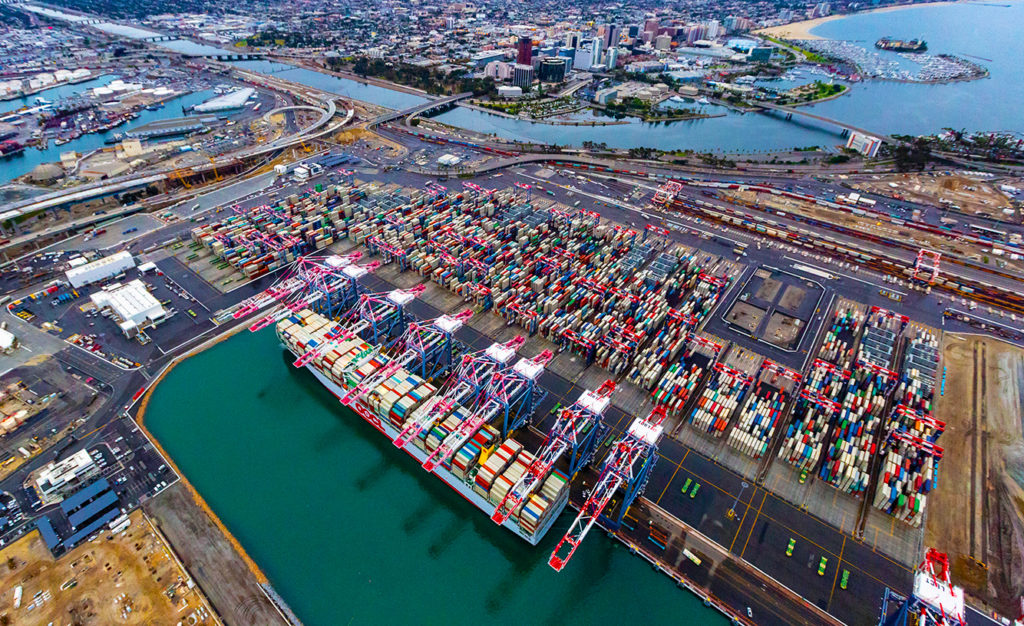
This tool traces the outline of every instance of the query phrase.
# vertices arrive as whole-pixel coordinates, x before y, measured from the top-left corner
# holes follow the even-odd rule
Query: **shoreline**
[[[934,2],[926,2],[883,7],[864,11],[831,15],[752,31],[752,34],[791,40],[819,40],[827,38],[812,34],[811,30],[825,23],[857,15],[890,12],[922,7],[947,6],[955,5],[974,4],[970,2],[953,0],[939,0]]]

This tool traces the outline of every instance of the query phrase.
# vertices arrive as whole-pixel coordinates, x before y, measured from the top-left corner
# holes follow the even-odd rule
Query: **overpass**
[[[367,128],[371,129],[383,124],[400,119],[407,118],[411,118],[445,108],[454,103],[468,98],[472,96],[473,92],[465,92],[459,94],[429,101],[411,108],[400,111],[392,111],[382,115],[372,120],[367,124]]]
[[[886,143],[897,144],[901,142],[885,134],[863,129],[835,119],[812,113],[802,108],[779,105],[765,102],[756,102],[754,105],[763,109],[781,112],[787,114],[787,119],[794,115],[798,115],[836,126],[842,129],[844,135],[852,132],[875,137]]]
[[[26,215],[110,196],[169,180],[179,175],[179,170],[175,169],[157,170],[147,175],[130,174],[83,185],[71,189],[53,192],[8,205],[0,213],[0,222]],[[223,159],[215,159],[209,164],[191,168],[189,175],[206,172],[235,163],[240,159],[253,157],[283,149],[323,136],[351,122],[355,114],[354,109],[347,109],[345,118],[336,124],[322,128],[337,114],[337,103],[331,98],[321,103],[322,107],[304,106],[282,107],[268,113],[294,109],[313,110],[321,112],[320,119],[296,133],[262,145],[236,152]]]

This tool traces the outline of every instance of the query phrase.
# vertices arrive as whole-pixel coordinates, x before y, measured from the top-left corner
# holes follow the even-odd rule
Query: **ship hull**
[[[441,465],[433,473],[472,505],[484,512],[489,517],[496,507],[474,490],[471,485],[451,473]],[[567,504],[569,489],[565,489],[562,497],[551,503],[552,510],[547,516],[547,520],[532,534],[525,533],[512,517],[501,525],[532,545],[536,545],[545,535],[562,512]],[[371,411],[359,412],[364,420],[392,442],[400,432],[387,420],[382,420]],[[336,397],[340,399],[346,393],[344,389],[328,378],[311,364],[306,364],[305,368],[312,373],[314,377]],[[401,449],[421,465],[427,459],[427,453],[411,442]]]

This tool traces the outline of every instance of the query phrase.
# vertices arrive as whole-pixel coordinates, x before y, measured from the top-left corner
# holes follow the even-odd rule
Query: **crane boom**
[[[578,437],[589,427],[594,429],[610,402],[610,397],[615,388],[614,382],[608,380],[595,392],[585,391],[573,406],[562,410],[559,417],[536,456],[535,460],[521,477],[508,491],[496,508],[491,518],[496,524],[503,524],[533,492],[550,472],[556,463],[566,451],[576,445]]]
[[[448,414],[457,404],[464,404],[466,400],[479,393],[490,377],[497,369],[504,368],[518,349],[525,341],[525,337],[517,336],[504,344],[496,343],[476,355],[464,355],[457,372],[448,381],[455,381],[430,409],[408,423],[393,441],[396,447],[403,448],[427,428],[439,417]]]
[[[557,571],[561,571],[592,527],[597,521],[619,487],[633,479],[633,468],[637,461],[655,446],[662,433],[666,410],[665,406],[661,405],[653,409],[646,419],[636,419],[630,427],[628,432],[615,444],[604,464],[598,480],[576,518],[565,535],[553,551],[548,564]]]
[[[547,350],[531,359],[521,359],[508,373],[500,372],[495,373],[488,388],[486,403],[460,424],[424,462],[422,468],[431,473],[438,464],[445,462],[449,458],[477,432],[481,427],[499,414],[505,412],[525,394],[529,393],[533,383],[553,357],[553,353]]]
[[[458,428],[447,436],[442,444],[436,448],[424,462],[422,467],[427,471],[432,473],[438,464],[443,463],[468,441],[482,426],[498,415],[502,408],[500,403],[494,400],[490,400],[468,418],[460,424]]]

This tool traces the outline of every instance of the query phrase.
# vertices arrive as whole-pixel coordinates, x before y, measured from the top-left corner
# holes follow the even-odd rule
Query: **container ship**
[[[899,40],[888,37],[884,37],[875,42],[875,48],[889,51],[900,52],[923,52],[927,50],[927,42],[921,39]]]
[[[275,331],[283,346],[330,391],[394,443],[475,506],[489,515],[501,516],[503,526],[534,546],[541,540],[566,505],[569,495],[569,475],[553,466],[527,489],[522,487],[526,473],[537,468],[537,458],[525,449],[524,443],[536,443],[537,434],[524,428],[515,436],[501,437],[501,432],[511,433],[514,429],[497,428],[503,408],[484,388],[482,395],[472,380],[492,385],[498,371],[507,372],[510,383],[501,390],[516,398],[516,385],[527,386],[538,377],[551,353],[510,364],[522,339],[505,344],[496,343],[481,353],[463,356],[460,368],[438,387],[417,372],[401,354],[389,359],[375,346],[311,309],[303,309],[277,322]],[[451,331],[459,326],[460,319],[444,316],[431,323]],[[433,333],[432,347],[444,340],[444,333]],[[390,302],[401,301],[403,291],[390,293]],[[514,486],[526,493],[516,497],[509,495]],[[475,410],[471,401],[484,396]],[[357,397],[367,385],[365,396]],[[430,325],[418,324],[421,330]]]

